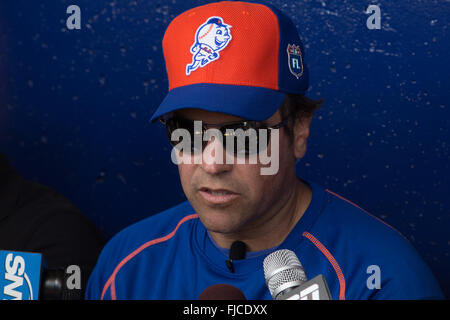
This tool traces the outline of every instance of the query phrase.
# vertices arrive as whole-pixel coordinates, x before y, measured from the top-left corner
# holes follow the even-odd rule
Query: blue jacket
[[[295,252],[303,266],[309,280],[320,273],[325,277],[333,299],[443,299],[443,294],[430,270],[412,246],[399,232],[344,198],[311,182],[307,182],[312,189],[312,200],[307,210],[282,244],[277,247],[257,252],[249,252],[245,259],[234,261],[235,273],[231,273],[224,262],[228,259],[228,250],[218,247],[213,241],[191,206],[187,201],[126,228],[111,239],[105,247],[89,280],[85,299],[197,299],[204,289],[214,284],[227,283],[239,288],[248,299],[272,299],[264,279],[263,260],[268,254],[279,249],[289,249]],[[379,267],[380,289],[373,288],[372,266]]]

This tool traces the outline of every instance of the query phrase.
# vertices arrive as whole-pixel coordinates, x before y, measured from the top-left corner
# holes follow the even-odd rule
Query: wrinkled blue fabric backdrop
[[[149,124],[148,119],[166,93],[168,87],[161,47],[163,33],[171,19],[188,8],[212,1],[160,1],[2,0],[0,4],[0,149],[8,154],[12,163],[25,177],[53,187],[73,201],[100,229],[107,239],[126,226],[184,200],[176,166],[170,162],[170,147],[161,124]],[[450,296],[450,235],[449,159],[450,89],[448,54],[450,47],[449,27],[450,3],[442,0],[362,1],[299,1],[270,1],[291,16],[299,29],[306,48],[306,59],[311,71],[310,98],[324,97],[325,103],[313,122],[308,154],[298,165],[298,170],[305,178],[313,180],[346,197],[400,230],[418,250],[438,278],[444,291]],[[365,11],[369,4],[380,4],[382,30],[367,30]],[[81,30],[68,31],[66,27],[66,8],[73,3],[81,8]]]

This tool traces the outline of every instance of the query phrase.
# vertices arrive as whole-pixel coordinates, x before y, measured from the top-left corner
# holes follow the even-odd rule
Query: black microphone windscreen
[[[232,260],[240,260],[245,258],[246,252],[246,245],[244,242],[240,241],[237,241],[233,242],[230,248],[229,254],[229,258]]]
[[[247,300],[241,290],[231,285],[227,284],[217,284],[209,287],[204,290],[199,296],[198,300]]]

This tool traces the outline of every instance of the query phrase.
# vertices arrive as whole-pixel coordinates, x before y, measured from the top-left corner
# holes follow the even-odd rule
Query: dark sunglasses
[[[262,122],[244,120],[244,121],[229,122],[216,124],[209,124],[202,122],[201,132],[194,125],[194,121],[177,116],[159,120],[166,126],[166,133],[171,144],[176,147],[179,142],[171,139],[173,132],[177,129],[183,129],[190,133],[191,141],[191,153],[197,153],[201,150],[196,150],[194,145],[195,137],[199,135],[202,142],[202,153],[209,141],[203,141],[203,137],[208,129],[218,129],[222,134],[222,140],[223,148],[228,151],[227,146],[227,142],[232,136],[233,146],[233,152],[234,156],[246,156],[261,152],[266,148],[270,140],[270,133],[266,135],[267,141],[260,144],[261,134],[260,129],[278,129],[284,126],[288,123],[288,118],[273,126],[269,126]]]

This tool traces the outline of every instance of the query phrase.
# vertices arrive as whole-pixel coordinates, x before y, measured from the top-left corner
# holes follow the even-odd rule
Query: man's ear
[[[313,117],[302,117],[301,119],[297,118],[293,129],[293,145],[295,158],[299,159],[303,158],[306,152],[307,142],[309,136],[310,126],[311,121]]]

